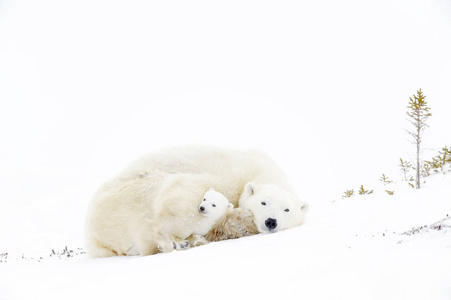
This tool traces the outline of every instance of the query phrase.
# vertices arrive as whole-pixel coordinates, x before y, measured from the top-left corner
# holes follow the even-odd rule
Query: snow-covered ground
[[[447,215],[451,215],[451,175],[433,175],[419,192],[400,182],[389,187],[377,186],[380,173],[395,177],[399,157],[412,161],[412,145],[407,142],[405,113],[409,98],[421,87],[433,114],[423,139],[424,159],[446,145],[450,146],[451,4],[449,0],[236,1],[59,0],[0,0],[0,300],[23,299],[90,299],[97,295],[103,298],[217,298],[364,299],[451,299],[451,237]],[[272,235],[263,235],[211,244],[186,251],[148,257],[127,257],[93,260],[83,254],[83,222],[87,204],[99,185],[140,155],[169,145],[200,143],[237,148],[256,148],[269,153],[281,166],[303,198],[312,204],[306,225]],[[341,199],[344,189],[358,190],[360,184],[375,192],[371,195]],[[391,197],[383,190],[396,191]]]
[[[91,299],[96,296],[108,299],[167,297],[190,299],[273,298],[340,299],[451,299],[451,174],[446,175],[438,174],[428,178],[422,190],[413,190],[405,182],[391,183],[390,190],[396,191],[392,197],[384,192],[385,187],[376,188],[373,194],[342,199],[339,195],[329,201],[313,201],[306,225],[273,234],[261,235],[213,243],[183,251],[144,257],[121,257],[102,259],[91,259],[79,248],[77,238],[67,237],[68,249],[34,249],[44,254],[35,256],[24,253],[14,253],[5,243],[0,246],[0,253],[8,253],[8,257],[0,256],[0,299]],[[72,228],[76,233],[81,228]]]

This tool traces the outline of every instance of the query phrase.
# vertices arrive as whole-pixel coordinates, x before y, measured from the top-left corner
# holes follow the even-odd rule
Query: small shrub
[[[409,180],[407,178],[410,171],[411,170],[413,169],[411,163],[400,158],[400,164],[399,166],[401,170],[401,172],[403,176],[405,181]]]
[[[432,158],[432,161],[426,161],[426,165],[427,165],[432,169],[433,169],[435,173],[440,173],[438,172],[446,173],[447,171],[447,165],[451,163],[451,148],[446,147],[442,148],[438,155]]]
[[[345,191],[343,196],[341,197],[344,198],[350,198],[354,195],[354,191],[352,188],[351,190],[347,190]]]
[[[393,182],[392,180],[388,180],[390,179],[384,174],[382,174],[381,178],[378,180],[384,183],[384,185],[385,185],[389,184]]]
[[[431,175],[431,171],[433,168],[431,162],[427,161],[425,161],[422,166],[422,170],[421,173],[422,177],[427,177]]]
[[[373,190],[365,190],[362,184],[359,190],[359,195],[372,194],[373,192]]]

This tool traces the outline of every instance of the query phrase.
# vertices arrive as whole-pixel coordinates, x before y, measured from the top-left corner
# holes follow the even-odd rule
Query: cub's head
[[[215,191],[214,189],[210,188],[210,190],[205,193],[201,203],[199,207],[199,210],[202,215],[206,217],[211,218],[218,220],[226,214],[228,210],[233,208],[233,206],[224,195],[220,193]]]
[[[264,233],[273,232],[297,226],[303,223],[308,209],[308,204],[301,201],[294,195],[287,191],[272,185],[260,185],[250,182],[245,187],[239,201],[239,207],[250,210],[254,216],[254,220],[259,232]]]

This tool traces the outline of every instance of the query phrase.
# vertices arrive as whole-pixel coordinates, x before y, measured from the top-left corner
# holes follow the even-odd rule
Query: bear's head
[[[201,203],[199,207],[199,210],[202,215],[206,217],[211,218],[215,220],[219,220],[221,218],[226,214],[228,210],[233,209],[233,206],[224,195],[216,191],[211,187],[204,195]]]
[[[304,222],[305,216],[308,209],[308,204],[301,201],[293,194],[285,190],[273,185],[261,185],[249,182],[245,187],[239,201],[239,207],[250,210],[253,214],[255,223],[260,233],[275,232],[300,225]]]

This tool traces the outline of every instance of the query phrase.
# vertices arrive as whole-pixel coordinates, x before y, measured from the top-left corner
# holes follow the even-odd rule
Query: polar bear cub
[[[216,191],[211,187],[204,195],[201,203],[199,207],[199,211],[205,218],[200,222],[201,228],[199,230],[205,233],[197,233],[203,235],[207,233],[216,222],[223,217],[224,217],[228,210],[233,208],[233,206],[225,196],[219,192]]]
[[[216,223],[225,216],[228,212],[234,208],[233,204],[222,194],[216,191],[212,187],[205,193],[199,208],[199,212],[204,217],[200,219],[198,224],[195,230],[192,234],[203,235],[207,234]]]
[[[170,237],[172,245],[157,241],[159,252],[168,252],[172,250],[181,250],[189,248],[191,246],[197,246],[209,243],[209,242],[204,236],[221,220],[230,212],[232,211],[234,207],[224,195],[211,188],[203,195],[200,205],[198,207],[198,213],[183,219],[183,222],[178,222],[171,227],[165,226],[162,228],[170,229],[171,232]],[[125,255],[141,255],[137,247],[132,247]],[[160,232],[160,235],[167,236],[165,232]]]
[[[198,209],[199,210],[199,214],[192,217],[193,219],[189,220],[190,227],[192,231],[186,231],[186,227],[181,224],[180,230],[174,229],[176,230],[172,233],[174,237],[173,242],[173,248],[176,250],[184,249],[190,246],[195,246],[209,243],[204,237],[213,227],[217,223],[229,212],[234,208],[233,204],[221,193],[216,191],[211,187],[204,195]]]

